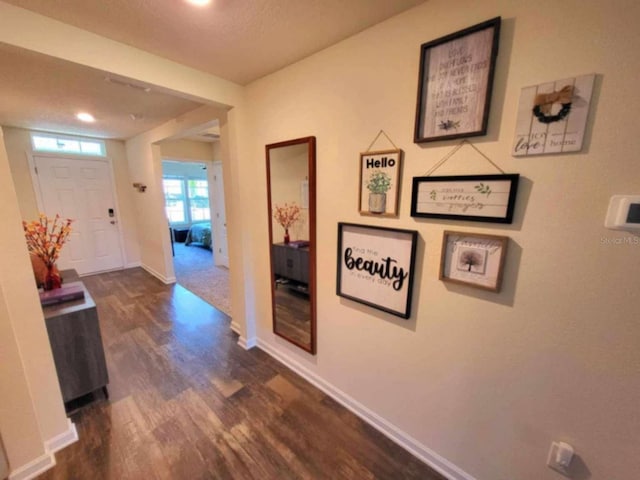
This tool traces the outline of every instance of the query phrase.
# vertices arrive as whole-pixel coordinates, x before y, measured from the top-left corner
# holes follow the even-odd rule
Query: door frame
[[[112,159],[108,156],[94,156],[58,153],[59,152],[36,152],[32,149],[25,152],[27,157],[32,183],[37,205],[39,212],[44,212],[44,203],[41,196],[40,181],[39,176],[36,172],[35,157],[45,157],[72,160],[89,161],[98,161],[106,163],[108,167],[109,181],[114,201],[116,205],[116,222],[122,262],[122,266],[108,271],[115,271],[124,269],[128,262],[124,246],[124,236],[122,231],[120,214],[121,206],[115,186],[115,178]],[[91,275],[100,272],[91,272],[80,276]]]

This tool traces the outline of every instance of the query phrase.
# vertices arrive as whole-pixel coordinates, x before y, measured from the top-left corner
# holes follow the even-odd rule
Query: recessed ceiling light
[[[95,120],[95,118],[91,114],[83,112],[76,114],[76,118],[84,122],[94,122]]]
[[[202,7],[203,7],[211,3],[211,0],[186,0],[187,2],[195,6]]]

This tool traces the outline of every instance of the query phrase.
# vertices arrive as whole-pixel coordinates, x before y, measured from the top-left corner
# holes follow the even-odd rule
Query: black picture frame
[[[345,298],[405,319],[410,319],[418,233],[417,231],[339,222],[338,227],[337,272],[336,294]]]
[[[473,175],[414,177],[412,184],[411,217],[444,219],[511,224],[513,220],[520,174],[499,174],[497,175]]]
[[[421,45],[415,126],[414,131],[414,143],[421,143],[475,136],[486,135],[487,129],[496,61],[498,53],[501,17],[497,17]]]

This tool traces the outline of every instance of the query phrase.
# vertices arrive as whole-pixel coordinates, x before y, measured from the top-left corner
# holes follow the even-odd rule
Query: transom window
[[[104,141],[98,140],[91,140],[74,137],[40,134],[31,134],[33,151],[51,152],[68,153],[95,156],[106,156]]]

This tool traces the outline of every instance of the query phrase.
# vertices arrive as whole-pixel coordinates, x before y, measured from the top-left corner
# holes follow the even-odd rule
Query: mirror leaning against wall
[[[267,182],[271,268],[271,283],[273,319],[273,332],[311,354],[316,354],[316,286],[315,173],[315,162],[316,144],[315,137],[305,137],[297,139],[266,145]]]

